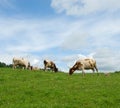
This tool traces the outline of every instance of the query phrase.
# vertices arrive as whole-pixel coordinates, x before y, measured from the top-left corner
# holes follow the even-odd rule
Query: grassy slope
[[[86,74],[85,78],[84,76],[83,78],[81,74],[74,74],[71,76],[67,75],[69,74],[62,73],[58,73],[48,72],[38,71],[20,70],[4,69],[0,69],[0,108],[119,108],[120,106],[120,74],[112,74],[109,76],[105,76],[102,74],[98,75],[100,76],[90,74]]]

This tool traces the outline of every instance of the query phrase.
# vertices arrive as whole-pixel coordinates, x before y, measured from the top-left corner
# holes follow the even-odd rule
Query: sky
[[[68,72],[69,68],[74,65],[75,61],[81,58],[86,57],[92,57],[96,60],[98,68],[100,72],[109,72],[116,71],[120,70],[120,42],[119,44],[120,38],[120,0],[0,0],[0,57],[0,61],[11,65],[13,57],[23,57],[28,59],[33,66],[38,66],[43,69],[43,60],[48,59],[54,61],[59,69],[59,70]]]

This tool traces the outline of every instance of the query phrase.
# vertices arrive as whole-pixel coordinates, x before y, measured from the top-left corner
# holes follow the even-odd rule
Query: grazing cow
[[[30,70],[40,70],[40,68],[38,67],[30,66]]]
[[[105,76],[110,76],[110,73],[104,73]]]
[[[98,70],[96,65],[96,61],[93,59],[87,58],[85,59],[81,59],[76,62],[72,68],[70,68],[69,73],[69,75],[72,75],[74,71],[78,70],[82,70],[82,74],[85,75],[84,69],[88,70],[91,69],[92,69],[93,73],[95,70],[95,68],[98,74]]]
[[[56,66],[54,62],[48,60],[44,60],[44,70],[46,70],[48,68],[55,72],[58,72],[58,68]]]
[[[21,66],[26,69],[28,69],[30,67],[30,63],[27,59],[21,58],[15,58],[14,56],[13,61],[13,67],[15,70],[16,66]]]

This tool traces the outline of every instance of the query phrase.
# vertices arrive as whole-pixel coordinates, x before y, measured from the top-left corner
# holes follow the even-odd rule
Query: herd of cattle
[[[85,72],[84,70],[86,69],[87,70],[91,69],[94,73],[96,69],[97,74],[98,73],[97,64],[96,66],[96,61],[94,59],[90,58],[84,58],[86,59],[81,59],[77,61],[76,62],[73,67],[72,66],[69,70],[69,75],[71,75],[77,70],[82,70],[82,73],[84,76]],[[21,58],[15,58],[14,56],[13,61],[13,66],[14,70],[17,66],[22,66],[23,68],[33,70],[38,68],[36,67],[31,66],[29,61],[27,59]],[[58,72],[58,68],[57,68],[55,63],[52,61],[48,60],[44,60],[43,62],[44,66],[44,70],[49,69],[50,69],[55,72]]]

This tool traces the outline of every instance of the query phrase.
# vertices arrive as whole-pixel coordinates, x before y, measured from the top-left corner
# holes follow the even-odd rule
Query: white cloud
[[[63,48],[68,49],[73,49],[78,50],[88,45],[86,41],[89,37],[86,33],[81,33],[78,31],[76,31],[70,34],[69,35],[64,41],[62,45]]]
[[[12,60],[13,56],[11,56],[8,54],[0,54],[0,62],[3,62],[7,64],[12,64]]]
[[[72,66],[76,60],[80,58],[80,55],[84,57],[93,55],[97,61],[99,71],[105,71],[103,70],[109,71],[120,70],[119,64],[120,52],[119,53],[120,45],[119,43],[120,39],[120,15],[113,13],[120,9],[120,1],[116,0],[59,0],[52,0],[51,6],[60,13],[64,12],[68,15],[82,16],[83,15],[93,15],[93,17],[84,17],[84,20],[80,17],[76,17],[72,19],[67,17],[62,16],[62,18],[42,19],[32,19],[18,18],[20,19],[15,18],[11,18],[1,17],[0,20],[0,42],[1,40],[0,47],[1,51],[0,52],[0,61],[7,63],[11,63],[13,56],[27,57],[25,56],[34,53],[28,57],[33,65],[39,65],[43,68],[43,59],[47,57],[55,61],[58,65],[61,70],[61,68],[68,69],[67,65]],[[94,14],[99,12],[103,12],[107,14],[100,17],[100,14],[94,16]],[[62,48],[61,53],[51,49],[55,48]],[[6,8],[8,6],[7,3],[13,5],[12,2],[6,1]],[[5,3],[0,0],[0,6],[4,6],[1,3]],[[44,51],[46,51],[46,54],[43,54]],[[90,52],[95,52],[95,56],[93,53]],[[51,50],[52,54],[49,52]]]
[[[39,55],[40,57],[34,55],[28,59],[30,60],[32,65],[38,65],[43,68],[43,59],[47,57],[54,60],[57,64],[59,69],[63,70],[67,70],[68,72],[68,65],[72,66],[77,59],[79,59],[80,53],[84,53],[81,55],[86,57],[86,52],[90,57],[89,53],[93,52],[97,53],[94,56],[97,61],[98,67],[100,71],[104,70],[109,71],[120,70],[120,67],[116,64],[119,64],[119,58],[120,52],[116,52],[118,51],[120,47],[119,42],[120,38],[119,37],[120,31],[119,27],[120,25],[120,21],[117,17],[116,19],[112,18],[105,17],[107,18],[101,19],[97,19],[96,23],[95,21],[94,23],[94,19],[87,20],[85,19],[73,21],[74,20],[68,21],[62,19],[58,19],[48,20],[49,19],[41,20],[37,20],[15,19],[5,19],[7,18],[0,19],[1,26],[0,27],[0,41],[3,43],[0,43],[0,49],[2,49],[0,53],[1,57],[0,56],[0,61],[4,61],[7,63],[11,63],[13,56],[27,57],[24,55],[32,53],[30,52],[32,52],[36,53],[44,51],[46,51],[46,55]],[[49,54],[49,50],[56,47],[65,49],[58,54],[54,53],[56,51],[53,51],[54,56]],[[38,60],[38,64],[34,63]],[[70,48],[69,52],[66,51]],[[113,62],[108,62],[108,60],[112,61]],[[70,51],[72,51],[72,55],[71,53]]]
[[[94,14],[100,12],[113,12],[118,10],[119,8],[120,10],[120,1],[118,0],[52,0],[51,6],[59,13],[64,12],[68,15],[78,15],[76,16],[83,15],[87,15]]]
[[[76,28],[76,23],[73,23],[73,24],[70,30],[68,31],[70,31],[68,36],[64,41],[62,45],[62,47],[66,49],[79,50],[89,50],[93,49],[94,50],[98,48],[102,48],[107,47],[113,48],[120,47],[119,42],[119,38],[120,30],[119,25],[120,27],[120,22],[119,18],[115,18],[111,17],[112,18],[106,17],[103,19],[97,19],[97,21],[96,22],[92,22],[96,19],[90,20],[88,20],[84,19],[86,20],[75,21],[77,22],[77,26]],[[81,23],[81,22],[85,22],[86,23]],[[93,50],[92,52],[94,52]]]
[[[54,21],[52,20],[39,20],[33,21],[35,20],[20,19],[22,20],[15,19],[11,19],[3,18],[5,19],[0,19],[1,26],[0,27],[0,39],[3,43],[2,42],[0,47],[1,47],[5,46],[6,48],[2,51],[15,52],[27,52],[38,51],[47,50],[49,48],[53,48],[59,46],[63,40],[62,40],[64,36],[61,31],[63,30],[64,32],[63,28],[60,27],[64,25],[58,22],[60,21],[58,21],[54,19]],[[57,25],[59,25],[59,27],[54,27]]]
[[[120,58],[120,51],[114,51],[110,49],[106,48],[101,49],[97,50],[97,52],[95,56],[95,57],[97,61],[99,70],[102,71],[109,71],[107,72],[111,71],[109,72],[113,71],[120,70],[120,65],[119,67],[120,62],[118,58]]]
[[[102,21],[101,19],[91,24],[92,20],[79,20],[67,22],[67,21],[59,19],[55,20],[35,20],[37,21],[31,20],[24,20],[12,19],[8,19],[6,20],[5,18],[0,20],[1,25],[0,28],[0,39],[3,43],[0,44],[0,48],[2,49],[1,55],[9,54],[5,57],[5,59],[3,55],[0,60],[3,61],[11,63],[12,57],[14,56],[11,56],[8,60],[8,55],[20,55],[22,56],[27,53],[36,52],[41,52],[45,50],[47,50],[46,51],[52,48],[59,47],[63,48],[65,50],[69,49],[76,52],[75,53],[74,55],[67,53],[65,57],[61,54],[65,52],[63,51],[60,55],[56,54],[55,53],[54,58],[58,63],[60,67],[63,62],[65,62],[63,67],[68,69],[67,65],[68,65],[72,66],[77,59],[79,58],[77,54],[81,54],[82,51],[83,53],[83,57],[85,52],[89,54],[91,52],[95,52],[95,58],[97,59],[98,65],[99,70],[119,70],[120,68],[120,67],[116,67],[119,62],[119,56],[113,56],[117,53],[114,49],[119,50],[120,46],[118,40],[120,39],[118,34],[120,34],[120,29],[118,28],[120,24],[120,20],[119,19],[105,18]],[[49,54],[43,55],[42,54],[41,58],[32,57],[32,59],[30,59],[32,64],[35,65],[35,61],[36,59],[40,61],[40,66],[43,67],[43,58],[53,56],[48,53],[50,52],[46,52]],[[59,55],[60,59],[56,60]],[[107,63],[109,59],[111,62]],[[106,53],[106,49],[110,51],[107,51]],[[60,23],[60,22],[64,22],[65,23]],[[104,49],[104,51],[100,50]],[[102,57],[99,56],[102,55]],[[55,25],[60,25],[58,26]],[[111,59],[112,56],[112,60]]]
[[[64,49],[68,49],[74,51],[77,57],[78,54],[83,52],[82,57],[86,57],[86,55],[85,53],[95,52],[95,54],[94,56],[97,61],[99,71],[108,71],[106,72],[120,70],[120,66],[118,64],[120,63],[119,58],[120,58],[119,54],[120,46],[119,42],[120,40],[119,34],[120,36],[120,30],[119,25],[120,27],[120,22],[119,18],[113,18],[115,17],[108,18],[110,17],[106,17],[103,19],[95,19],[98,21],[87,20],[83,20],[83,22],[86,21],[86,23],[82,23],[81,25],[82,20],[81,20],[77,22],[79,26],[76,27],[76,23],[75,26],[73,23],[72,27],[70,30],[69,35],[64,41],[62,45],[62,46]],[[74,60],[68,60],[68,65],[72,66],[74,64]],[[68,55],[68,58],[66,57],[68,59],[71,58],[72,55]],[[80,52],[78,53],[75,52],[78,51]],[[76,31],[75,29],[71,29],[74,28],[76,28]]]

